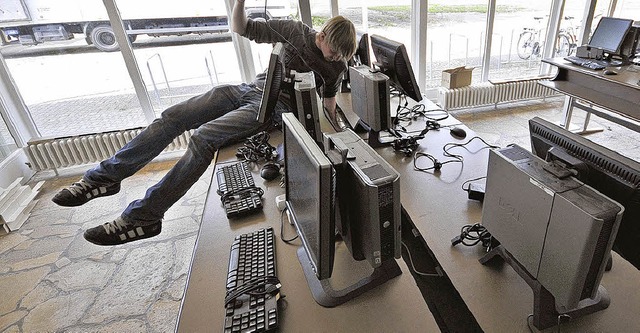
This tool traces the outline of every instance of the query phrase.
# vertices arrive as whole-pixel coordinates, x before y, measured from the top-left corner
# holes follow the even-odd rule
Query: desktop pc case
[[[325,135],[325,148],[327,152],[334,150],[345,152],[342,167],[334,165],[336,169],[338,186],[336,194],[340,212],[339,217],[336,221],[336,227],[355,260],[367,260],[373,268],[378,268],[384,261],[401,257],[401,220],[400,187],[399,173],[352,130],[348,129],[342,132]]]
[[[571,177],[560,179],[553,174],[555,166],[544,161],[521,147],[516,145],[500,150],[490,151],[485,198],[483,204],[482,223],[496,240],[537,280],[554,295],[557,307],[567,310],[576,308],[581,300],[595,297],[614,241],[624,208],[599,192]]]
[[[313,72],[305,72],[301,73],[293,71],[292,72],[294,83],[294,104],[297,110],[297,118],[316,142],[321,143],[323,140],[323,136],[321,131],[319,113],[319,97],[316,90],[315,76],[314,76]]]
[[[365,124],[375,131],[380,131],[391,127],[391,118],[389,92],[389,77],[382,73],[373,71],[369,66],[357,66],[349,68],[349,74],[351,85],[351,90],[352,106],[353,110]]]

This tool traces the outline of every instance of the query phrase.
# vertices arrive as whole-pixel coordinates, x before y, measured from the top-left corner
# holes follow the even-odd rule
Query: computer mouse
[[[268,180],[272,180],[277,178],[280,174],[280,168],[279,164],[273,162],[269,162],[264,165],[263,166],[260,171],[260,175],[263,179]]]
[[[463,128],[459,127],[452,127],[450,130],[450,134],[455,138],[459,139],[463,139],[465,138],[467,134],[465,130]]]
[[[606,75],[617,75],[618,73],[612,70],[604,70],[603,74]]]

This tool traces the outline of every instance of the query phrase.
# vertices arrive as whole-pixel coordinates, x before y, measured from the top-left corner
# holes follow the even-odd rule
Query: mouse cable
[[[411,252],[409,248],[406,244],[405,242],[401,242],[402,246],[404,247],[407,252],[412,270],[417,274],[423,276],[437,277],[441,277],[444,275],[443,274],[438,266],[435,267],[436,273],[427,273],[419,271],[416,268],[413,261]]]
[[[453,159],[448,160],[444,161],[440,161],[432,155],[427,153],[419,152],[415,152],[413,159],[414,170],[419,171],[425,172],[430,170],[439,171],[445,164],[452,163],[463,163],[462,159],[458,158],[454,156]],[[427,167],[423,168],[418,166],[418,161],[421,157],[425,157],[432,161],[433,165],[431,167]]]
[[[285,208],[281,211],[280,222],[280,237],[282,241],[288,244],[297,239],[299,236],[297,233],[295,237],[289,239],[285,239],[284,236],[284,215],[287,210],[287,209],[286,205]]]
[[[495,145],[491,145],[485,141],[485,140],[478,136],[474,136],[466,142],[464,143],[448,143],[443,146],[444,155],[450,157],[458,158],[463,161],[463,156],[461,155],[454,154],[449,151],[450,150],[456,147],[463,147],[467,145],[474,140],[477,139],[481,141],[485,144],[485,147],[484,147],[480,149],[489,148],[495,149],[500,147]]]

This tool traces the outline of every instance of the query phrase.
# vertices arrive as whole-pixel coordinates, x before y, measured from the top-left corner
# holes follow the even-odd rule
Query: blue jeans
[[[273,126],[270,119],[263,124],[256,121],[261,99],[261,93],[254,84],[243,84],[237,85],[220,85],[203,94],[168,108],[144,130],[122,148],[112,158],[102,161],[99,165],[85,173],[84,179],[94,185],[107,185],[118,183],[135,173],[157,156],[177,137],[187,130],[196,129],[190,139],[186,152],[159,182],[148,189],[144,198],[131,202],[122,214],[122,218],[141,226],[152,224],[162,219],[166,211],[185,194],[207,169],[213,159],[215,151],[229,144],[241,141],[249,136]],[[280,101],[276,107],[277,117],[286,107]]]

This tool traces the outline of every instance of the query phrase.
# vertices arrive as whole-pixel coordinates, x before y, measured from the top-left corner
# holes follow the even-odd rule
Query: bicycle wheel
[[[533,33],[529,31],[525,31],[520,34],[517,45],[517,54],[521,59],[526,60],[530,58],[534,50],[533,49],[536,43],[535,44]]]
[[[565,34],[561,34],[557,36],[556,41],[556,47],[555,56],[558,57],[564,57],[570,55],[571,51],[572,44],[569,36]]]

